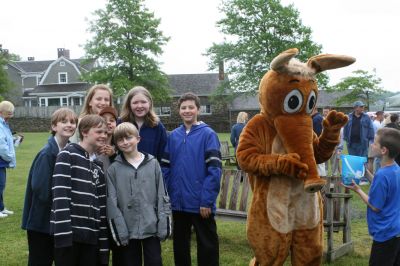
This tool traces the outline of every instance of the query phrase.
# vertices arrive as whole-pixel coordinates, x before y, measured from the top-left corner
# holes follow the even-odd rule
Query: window
[[[62,106],[68,106],[68,101],[66,100],[69,100],[65,97],[63,97],[61,98],[62,102]]]
[[[80,106],[81,104],[81,98],[79,97],[75,97],[71,98],[71,105],[76,106]]]
[[[48,101],[48,106],[60,106],[60,98],[49,98],[47,99]]]
[[[60,64],[60,66],[65,66],[65,62],[63,61],[61,61]]]
[[[60,72],[59,74],[58,72],[59,79],[59,83],[67,83],[68,81],[67,77],[67,73],[65,72]]]
[[[46,98],[40,98],[40,106],[46,106]]]
[[[204,115],[205,114],[209,114],[213,113],[211,111],[211,105],[201,105],[200,108],[200,113]]]
[[[169,106],[165,106],[163,107],[154,107],[154,109],[155,113],[159,116],[170,116],[171,114],[171,108]]]

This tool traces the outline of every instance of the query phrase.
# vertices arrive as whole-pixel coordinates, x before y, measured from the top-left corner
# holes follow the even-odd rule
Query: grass
[[[17,165],[16,169],[8,170],[7,175],[7,185],[5,193],[5,202],[8,209],[15,211],[15,214],[4,219],[0,219],[0,265],[27,265],[28,251],[26,236],[26,232],[20,228],[23,205],[26,183],[28,172],[35,155],[47,141],[48,133],[25,133],[25,140],[20,146],[17,151]],[[230,222],[221,220],[217,220],[218,231],[220,243],[220,265],[248,265],[253,253],[247,242],[246,235],[246,224],[243,222]],[[367,231],[365,216],[361,215],[353,218],[352,223],[352,238],[355,248],[354,252],[330,264],[332,265],[367,265],[370,251],[371,241]],[[162,243],[162,254],[164,265],[173,265],[173,254],[172,241],[169,240]],[[355,194],[352,200],[353,209],[361,214],[365,213],[365,206]],[[192,244],[192,260],[196,261],[195,237],[193,235]],[[229,133],[219,134],[220,140],[229,140]],[[338,244],[341,239],[341,234],[336,234],[335,243]]]

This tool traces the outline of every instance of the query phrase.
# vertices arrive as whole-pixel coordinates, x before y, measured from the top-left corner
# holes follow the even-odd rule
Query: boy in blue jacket
[[[39,152],[36,156],[32,164],[29,174],[26,190],[22,222],[22,229],[27,230],[27,234],[29,250],[29,265],[47,265],[51,266],[54,260],[54,244],[53,237],[50,233],[50,216],[52,203],[51,190],[51,182],[57,155],[68,143],[69,138],[74,134],[78,120],[77,116],[71,109],[65,108],[60,108],[53,113],[51,119],[51,133],[53,135],[49,137],[48,142]]]
[[[176,265],[191,265],[190,247],[191,227],[194,226],[197,242],[197,258],[199,266],[205,265],[210,266],[219,265],[219,245],[216,225],[214,217],[216,209],[216,199],[220,190],[221,165],[220,143],[217,134],[206,124],[197,120],[200,110],[200,99],[192,93],[185,93],[179,100],[178,105],[183,124],[171,133],[162,160],[162,168],[168,192],[170,195],[173,213],[173,225],[175,229],[173,236],[174,260]]]
[[[381,168],[378,169],[372,181],[368,196],[355,182],[350,186],[345,186],[356,192],[367,205],[367,220],[369,232],[373,239],[369,264],[378,266],[383,265],[400,265],[400,171],[400,167],[393,159],[399,154],[400,146],[400,131],[390,128],[382,128],[377,131],[374,142],[371,146],[371,153],[373,157],[381,159]]]

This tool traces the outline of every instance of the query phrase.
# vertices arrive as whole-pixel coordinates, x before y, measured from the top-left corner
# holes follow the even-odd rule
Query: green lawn
[[[5,196],[5,202],[8,209],[15,211],[15,214],[4,219],[0,219],[0,265],[27,265],[28,250],[26,236],[26,232],[20,229],[21,219],[25,189],[28,172],[34,157],[47,140],[48,133],[25,133],[25,139],[17,151],[17,168],[13,170],[8,170],[7,185]],[[252,252],[247,243],[246,236],[246,224],[242,222],[230,222],[218,220],[218,231],[220,239],[220,263],[222,266],[229,265],[247,265],[252,256]],[[367,265],[370,249],[371,241],[368,235],[365,217],[365,207],[356,195],[353,199],[353,205],[356,213],[362,214],[352,219],[352,238],[354,242],[355,251],[351,254],[340,259],[330,265]],[[173,265],[172,241],[165,241],[162,246],[164,265]],[[193,239],[192,246],[192,256],[194,262],[196,257],[195,246],[195,239]],[[229,140],[229,133],[219,134],[221,140]],[[338,244],[342,236],[338,233],[335,240]]]

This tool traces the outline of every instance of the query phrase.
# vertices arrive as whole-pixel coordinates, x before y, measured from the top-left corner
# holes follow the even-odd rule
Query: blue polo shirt
[[[368,207],[367,210],[367,220],[369,233],[372,237],[374,241],[383,242],[388,240],[400,234],[400,168],[395,162],[393,165],[387,166],[379,169],[375,174],[369,193],[369,203],[380,211],[376,212]]]

